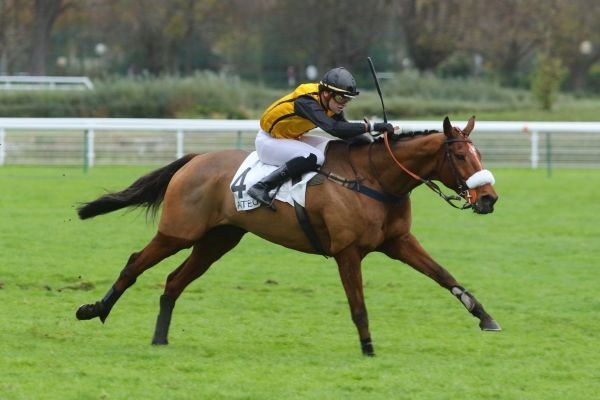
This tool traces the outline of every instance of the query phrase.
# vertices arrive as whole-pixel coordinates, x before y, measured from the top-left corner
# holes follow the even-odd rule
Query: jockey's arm
[[[346,121],[343,114],[335,115],[333,118],[328,116],[320,104],[315,100],[307,96],[303,96],[295,100],[294,105],[294,112],[298,115],[311,121],[324,131],[336,137],[343,139],[350,139],[367,132],[366,124],[362,122],[354,123]]]

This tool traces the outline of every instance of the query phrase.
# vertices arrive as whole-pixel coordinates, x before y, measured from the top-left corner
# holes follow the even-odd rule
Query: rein
[[[397,159],[392,150],[389,141],[387,131],[383,137],[386,148],[391,157],[397,165],[405,172],[414,179],[419,181],[424,184],[449,204],[453,207],[462,210],[472,208],[471,195],[469,190],[462,190],[464,187],[457,173],[456,168],[449,154],[449,144],[457,141],[468,142],[471,142],[467,140],[455,139],[445,139],[445,145],[446,157],[449,161],[451,166],[453,175],[456,177],[458,185],[461,195],[448,195],[444,194],[438,185],[434,182],[428,179],[423,178],[408,169]],[[461,205],[453,202],[460,202],[462,199],[466,199],[465,203]]]
[[[472,192],[469,186],[459,175],[450,154],[450,143],[460,142],[473,143],[467,139],[445,139],[445,159],[448,159],[452,173],[456,179],[459,195],[446,195],[435,182],[429,179],[425,179],[405,167],[396,157],[393,152],[386,132],[383,136],[383,140],[386,148],[389,154],[398,167],[411,177],[416,180],[424,184],[452,207],[462,210],[472,208],[475,197]],[[381,202],[386,203],[399,203],[406,199],[407,195],[398,196],[390,193],[385,184],[380,181],[378,177],[380,175],[376,169],[372,159],[372,148],[373,142],[369,146],[369,163],[373,176],[380,186],[385,191],[381,192],[366,186],[362,185],[351,160],[350,154],[348,156],[351,168],[356,176],[356,180],[350,180],[331,172],[321,169],[317,172],[323,175],[330,180],[342,186],[365,195]],[[460,205],[461,200],[466,201]],[[347,150],[350,153],[350,145]]]

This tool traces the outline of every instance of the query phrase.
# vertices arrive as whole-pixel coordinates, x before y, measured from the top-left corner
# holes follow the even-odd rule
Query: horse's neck
[[[393,190],[397,193],[406,193],[422,183],[408,174],[398,163],[416,175],[424,179],[432,178],[439,165],[441,151],[444,141],[444,133],[433,133],[428,135],[418,136],[408,139],[401,139],[395,142],[389,142],[393,152],[393,157],[389,152],[384,143],[377,143],[373,144],[373,153],[371,157],[372,161],[375,165],[375,170],[379,172],[379,176],[374,178]]]

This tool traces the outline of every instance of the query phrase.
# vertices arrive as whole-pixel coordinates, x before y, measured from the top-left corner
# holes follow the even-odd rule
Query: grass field
[[[143,247],[156,228],[138,212],[118,213],[79,222],[74,211],[77,202],[94,198],[105,189],[121,189],[149,168],[95,168],[87,174],[74,167],[1,167],[0,172],[0,399],[492,399],[594,399],[600,392],[600,353],[598,346],[600,308],[598,262],[600,236],[598,170],[555,170],[549,179],[544,170],[495,169],[499,199],[494,215],[479,216],[451,209],[424,187],[413,192],[414,232],[431,254],[471,290],[505,330],[500,333],[480,332],[474,320],[456,299],[425,276],[375,253],[364,260],[365,291],[377,358],[362,357],[334,260],[292,252],[247,234],[241,244],[184,293],[175,309],[169,347],[153,347],[150,343],[164,279],[185,257],[182,253],[146,272],[121,299],[104,326],[97,320],[82,322],[73,317],[78,305],[100,299],[111,285],[131,253]]]

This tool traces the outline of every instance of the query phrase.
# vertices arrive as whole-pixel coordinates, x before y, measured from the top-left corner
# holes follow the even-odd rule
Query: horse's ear
[[[446,115],[446,117],[443,122],[443,126],[444,132],[447,137],[450,137],[452,134],[452,126],[448,117]]]
[[[474,127],[475,120],[475,116],[472,116],[469,120],[466,126],[463,131],[466,137],[467,136],[470,134]]]

